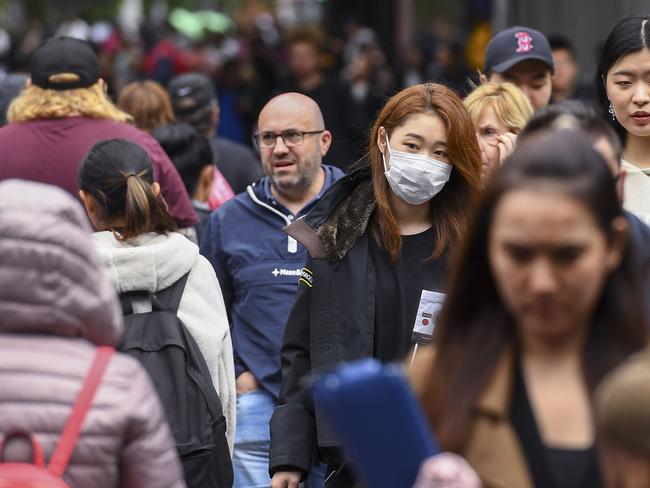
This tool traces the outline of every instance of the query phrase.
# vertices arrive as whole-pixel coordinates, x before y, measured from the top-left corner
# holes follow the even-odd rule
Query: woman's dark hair
[[[183,123],[176,123],[161,126],[151,133],[165,151],[178,171],[190,196],[194,194],[200,176],[205,166],[212,165],[213,153],[208,139],[189,124]]]
[[[582,130],[594,143],[600,138],[605,138],[612,148],[617,159],[621,159],[622,151],[621,141],[615,130],[603,118],[599,116],[595,108],[577,100],[566,100],[537,110],[518,137],[519,143],[546,130],[559,130],[563,129]]]
[[[613,125],[624,143],[628,132],[617,120],[611,120],[611,116],[608,112],[609,102],[606,91],[606,79],[608,71],[622,57],[629,54],[638,52],[650,47],[650,16],[632,16],[624,19],[617,24],[606,39],[601,51],[595,80],[596,88],[601,108],[601,115]]]
[[[100,142],[94,145],[81,163],[78,175],[79,188],[93,196],[101,210],[100,220],[107,225],[112,219],[122,218],[125,222],[124,228],[113,229],[119,238],[126,239],[148,232],[164,233],[176,229],[176,225],[167,210],[167,206],[161,196],[155,196],[152,189],[153,179],[153,169],[149,156],[138,144],[122,139],[113,139]]]
[[[541,189],[567,195],[581,203],[591,214],[608,241],[612,240],[614,219],[623,216],[612,174],[602,157],[593,149],[588,141],[574,131],[562,131],[551,133],[543,133],[522,143],[501,170],[491,179],[474,217],[452,276],[445,305],[438,320],[436,332],[436,354],[424,380],[423,404],[444,450],[460,451],[469,433],[472,412],[493,374],[500,357],[510,347],[517,348],[518,340],[515,324],[500,295],[491,270],[488,250],[489,236],[496,208],[507,193],[524,188]],[[593,315],[582,360],[586,383],[591,392],[602,377],[627,356],[646,345],[646,332],[638,276],[633,268],[631,252],[628,246],[619,266],[608,275]]]

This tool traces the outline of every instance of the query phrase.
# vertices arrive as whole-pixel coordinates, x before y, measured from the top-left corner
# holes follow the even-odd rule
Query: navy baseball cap
[[[88,87],[96,83],[100,77],[100,68],[97,56],[88,42],[70,37],[58,37],[45,40],[33,53],[30,62],[30,75],[33,84],[42,88],[48,89],[63,90]],[[52,74],[71,73],[77,75],[78,79],[74,81],[58,82],[51,79]]]
[[[188,115],[211,104],[216,98],[214,85],[212,80],[207,75],[195,72],[191,72],[174,77],[169,83],[168,90],[171,99],[174,112],[178,115]]]
[[[554,68],[550,44],[545,35],[538,31],[527,27],[516,26],[500,32],[491,39],[485,52],[484,69],[486,73],[496,72],[503,73],[520,62],[531,59],[538,60],[547,65],[552,72]]]

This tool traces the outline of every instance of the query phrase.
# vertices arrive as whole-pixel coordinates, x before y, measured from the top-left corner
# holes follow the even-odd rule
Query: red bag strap
[[[77,442],[87,413],[92,405],[93,399],[98,388],[105,370],[114,352],[114,348],[103,346],[98,348],[92,364],[83,384],[82,388],[76,398],[72,411],[67,420],[61,436],[48,466],[48,470],[53,476],[61,477],[66,469]]]
[[[32,463],[40,468],[44,468],[44,456],[42,447],[34,435],[25,431],[19,431],[21,430],[11,432],[2,438],[0,438],[0,464],[4,463],[4,448],[11,439],[22,437],[26,439],[31,443],[33,458]]]

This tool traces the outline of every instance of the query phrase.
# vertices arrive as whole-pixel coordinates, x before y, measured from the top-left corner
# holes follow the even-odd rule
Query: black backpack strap
[[[133,308],[133,299],[150,299],[152,298],[151,294],[147,292],[135,291],[131,291],[129,292],[125,292],[119,295],[119,299],[124,317],[130,315],[134,313]]]
[[[119,295],[119,298],[122,310],[123,315],[125,316],[133,314],[133,308],[131,298],[128,294],[124,293]]]
[[[190,272],[188,272],[170,286],[158,292],[156,298],[163,309],[172,313],[177,314],[179,306]]]

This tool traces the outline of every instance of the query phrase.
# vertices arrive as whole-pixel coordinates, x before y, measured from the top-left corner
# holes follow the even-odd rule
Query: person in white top
[[[145,151],[136,144],[123,139],[114,139],[98,143],[94,146],[81,164],[79,173],[80,197],[97,232],[92,236],[100,258],[117,293],[135,291],[158,292],[172,285],[189,272],[188,278],[178,308],[178,316],[194,339],[203,355],[222,405],[227,424],[227,439],[232,452],[234,437],[236,399],[233,351],[226,311],[218,280],[208,260],[199,254],[199,247],[174,230],[176,226],[167,211],[164,201],[160,199],[160,187],[153,179],[152,165]],[[142,307],[149,304],[133,302],[136,313],[148,311]]]
[[[648,16],[633,16],[622,20],[611,32],[603,47],[598,68],[598,91],[604,115],[609,118],[616,128],[624,143],[623,157],[621,163],[624,180],[624,208],[650,225],[650,24]]]

